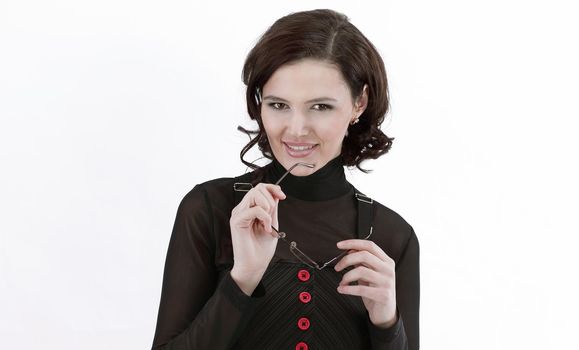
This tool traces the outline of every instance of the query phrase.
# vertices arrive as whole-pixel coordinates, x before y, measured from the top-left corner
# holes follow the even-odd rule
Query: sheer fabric
[[[219,178],[197,185],[185,195],[179,204],[166,256],[160,303],[152,349],[297,349],[300,343],[308,345],[304,349],[419,349],[419,243],[413,228],[397,213],[374,200],[373,232],[370,239],[383,249],[396,263],[396,287],[398,314],[398,322],[387,330],[372,324],[360,297],[340,294],[336,289],[345,271],[336,272],[331,265],[320,271],[308,267],[296,259],[284,242],[278,241],[276,252],[262,280],[251,296],[244,294],[229,274],[234,262],[229,221],[232,209],[236,205],[233,190],[234,178]],[[327,261],[341,252],[335,245],[338,241],[357,237],[357,206],[353,187],[345,178],[342,158],[338,156],[310,176],[299,177],[289,174],[280,185],[288,198],[279,202],[278,213],[280,228],[309,256],[318,262]],[[275,158],[264,170],[263,181],[273,183],[286,171]],[[306,302],[300,297],[305,292],[311,299]]]

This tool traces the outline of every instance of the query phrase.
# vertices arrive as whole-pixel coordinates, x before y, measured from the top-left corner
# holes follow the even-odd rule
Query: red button
[[[306,350],[308,349],[308,345],[304,342],[300,342],[296,345],[295,349],[298,350]]]
[[[298,320],[298,327],[302,330],[307,330],[310,326],[310,322],[308,318],[304,317],[303,317]]]
[[[303,269],[298,271],[298,279],[304,282],[310,279],[310,274],[307,270]]]
[[[311,300],[311,296],[310,293],[306,292],[302,292],[299,294],[299,298],[302,303],[307,303]]]

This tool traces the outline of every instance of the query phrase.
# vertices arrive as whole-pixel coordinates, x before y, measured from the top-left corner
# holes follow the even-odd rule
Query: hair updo
[[[355,166],[366,174],[370,171],[361,168],[360,163],[367,159],[375,159],[388,152],[394,139],[386,136],[379,128],[389,109],[389,96],[387,78],[383,60],[373,45],[349,20],[344,14],[328,9],[315,10],[292,13],[277,20],[260,38],[248,55],[243,66],[242,77],[244,83],[247,87],[246,92],[247,111],[251,119],[256,120],[259,126],[258,130],[248,130],[240,126],[237,128],[251,137],[249,143],[243,147],[240,156],[242,163],[255,170],[261,167],[244,160],[244,155],[256,144],[266,159],[274,159],[261,118],[261,93],[263,87],[276,70],[283,65],[307,58],[321,60],[334,65],[339,69],[350,90],[353,104],[361,94],[364,84],[368,84],[368,105],[359,118],[359,122],[348,127],[348,133],[343,142],[341,152],[345,165],[351,167]]]

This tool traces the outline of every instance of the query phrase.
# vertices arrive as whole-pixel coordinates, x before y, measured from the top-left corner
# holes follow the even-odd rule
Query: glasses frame
[[[348,251],[344,251],[335,257],[322,264],[321,266],[306,254],[298,248],[297,243],[293,241],[286,239],[286,233],[282,231],[278,231],[272,224],[272,229],[277,233],[278,237],[289,245],[290,252],[303,263],[313,269],[322,270],[334,261],[340,258],[348,253]],[[315,165],[307,163],[296,163],[285,172],[275,183],[277,185],[289,174],[291,170],[297,166],[305,166],[311,168],[313,168]],[[371,225],[369,234],[363,239],[366,240],[372,235],[373,228]]]

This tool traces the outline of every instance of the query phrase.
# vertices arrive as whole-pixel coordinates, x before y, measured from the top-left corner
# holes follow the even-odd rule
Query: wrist
[[[264,271],[258,270],[247,270],[239,269],[234,266],[230,271],[231,277],[236,283],[239,287],[246,295],[251,296],[257,286],[261,280],[264,273]]]
[[[396,310],[394,313],[394,316],[391,317],[387,320],[383,322],[374,323],[374,324],[376,327],[386,329],[391,327],[395,325],[398,320],[398,313]]]

